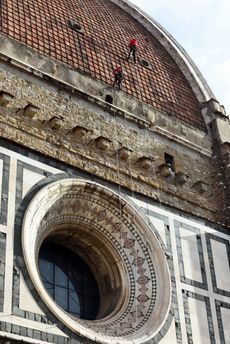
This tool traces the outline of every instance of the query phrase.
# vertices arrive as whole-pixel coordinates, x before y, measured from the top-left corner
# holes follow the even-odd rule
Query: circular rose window
[[[169,271],[164,253],[152,230],[130,204],[113,192],[102,186],[91,182],[81,181],[74,179],[64,179],[50,184],[38,192],[29,204],[23,220],[22,243],[25,261],[29,274],[34,285],[42,299],[54,315],[71,330],[90,339],[102,343],[144,343],[153,338],[163,325],[168,315],[171,298],[171,291]]]

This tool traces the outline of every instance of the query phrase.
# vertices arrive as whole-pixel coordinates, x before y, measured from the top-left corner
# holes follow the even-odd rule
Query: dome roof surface
[[[205,129],[205,125],[197,98],[181,70],[174,60],[156,38],[140,23],[129,14],[109,0],[9,0],[1,2],[1,9],[0,32],[35,49],[41,53],[67,65],[72,69],[81,71],[107,84],[112,85],[114,68],[119,64],[123,65],[124,77],[122,90],[130,96],[146,103],[161,111],[173,116],[186,123],[201,129]],[[136,64],[127,60],[128,46],[130,39],[135,37],[138,42],[138,60]],[[68,20],[74,21],[82,30],[77,31],[70,27]],[[142,65],[141,60],[149,62],[149,68]]]

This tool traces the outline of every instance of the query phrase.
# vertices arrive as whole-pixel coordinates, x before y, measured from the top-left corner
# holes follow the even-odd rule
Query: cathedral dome
[[[11,0],[1,2],[1,18],[0,29],[1,33],[30,47],[38,52],[66,65],[69,69],[77,71],[101,82],[106,87],[113,84],[113,70],[118,65],[123,65],[124,75],[122,90],[129,98],[134,98],[189,125],[195,126],[200,129],[205,129],[205,123],[201,113],[200,101],[206,100],[199,85],[191,81],[194,77],[187,67],[183,68],[178,64],[183,64],[178,52],[176,58],[169,52],[173,50],[173,41],[159,28],[139,11],[126,1],[121,2],[106,0],[101,1],[81,0],[24,1]],[[127,60],[128,46],[130,39],[135,37],[138,42],[138,59],[136,64]]]
[[[160,344],[225,342],[228,334],[230,295],[229,284],[230,170],[230,125],[223,106],[218,103],[198,69],[184,50],[163,27],[127,0],[0,0],[0,318],[0,343],[77,344]],[[121,84],[113,85],[120,65],[124,74]],[[136,55],[129,56],[131,40],[137,40]]]

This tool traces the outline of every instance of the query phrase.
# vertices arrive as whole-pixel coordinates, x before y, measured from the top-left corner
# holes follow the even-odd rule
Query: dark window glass
[[[60,245],[49,243],[43,243],[39,253],[39,267],[42,280],[47,291],[50,295],[57,303],[61,308],[77,317],[84,319],[93,320],[96,318],[99,308],[100,299],[99,296],[99,292],[97,283],[90,269],[80,257],[69,250]]]

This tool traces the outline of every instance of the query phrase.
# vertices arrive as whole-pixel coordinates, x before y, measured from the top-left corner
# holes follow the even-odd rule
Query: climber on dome
[[[136,62],[136,58],[137,44],[137,40],[134,38],[132,38],[129,44],[130,52],[129,50],[128,61],[130,58],[132,54],[134,62],[135,64]]]
[[[122,66],[118,65],[120,66],[117,66],[113,73],[114,74],[114,78],[113,87],[115,90],[116,84],[117,86],[120,91],[121,87],[121,83],[123,79],[123,75]]]

